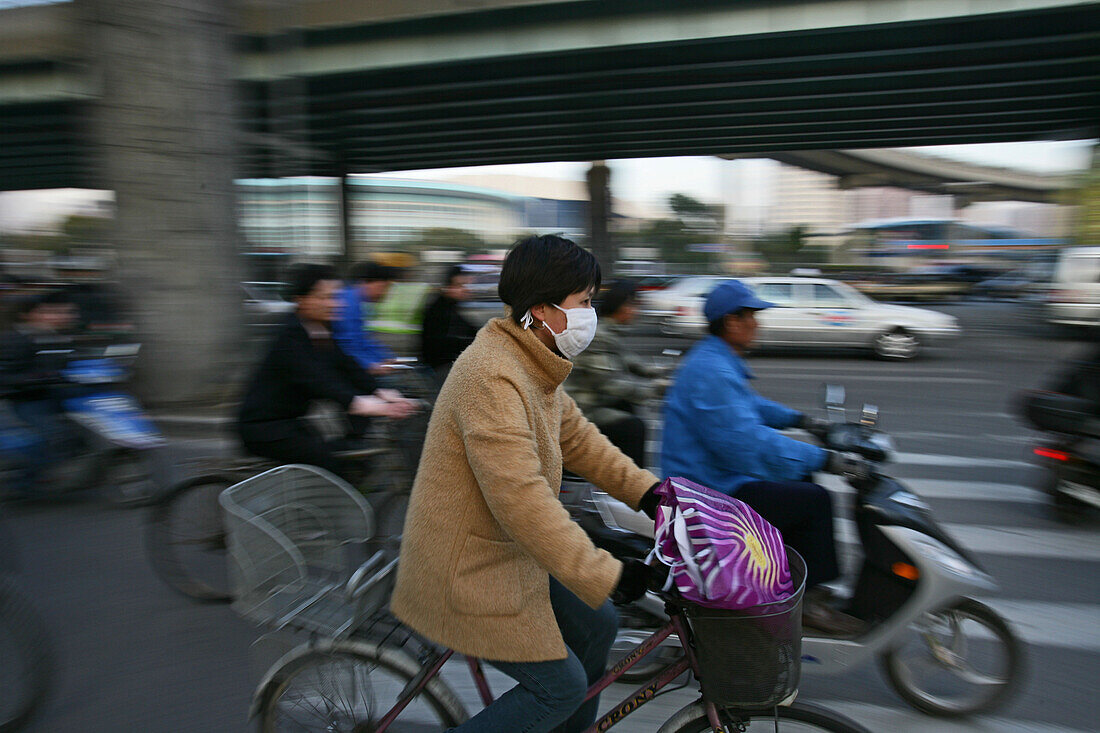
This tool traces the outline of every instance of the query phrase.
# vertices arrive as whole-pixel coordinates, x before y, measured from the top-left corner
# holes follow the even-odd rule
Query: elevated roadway
[[[570,2],[301,0],[297,2],[245,1],[239,20],[237,66],[240,85],[242,175],[337,174],[486,164],[682,155],[777,154],[788,152],[1010,141],[1094,136],[1100,115],[1100,3],[1068,0],[795,0],[764,2],[574,0]],[[90,107],[102,96],[94,51],[82,45],[86,0],[0,11],[0,189],[97,185],[87,119]]]
[[[960,205],[975,201],[1008,200],[1059,204],[1059,195],[1073,183],[1068,176],[1037,174],[1023,171],[979,165],[892,149],[868,149],[864,150],[832,150],[780,151],[763,154],[736,154],[720,156],[729,159],[752,157],[767,157],[787,164],[836,176],[839,188],[846,189],[871,186],[892,186],[936,194],[948,194],[956,196]]]

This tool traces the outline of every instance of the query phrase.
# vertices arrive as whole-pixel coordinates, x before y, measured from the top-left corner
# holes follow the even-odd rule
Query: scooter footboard
[[[894,615],[913,595],[917,587],[917,578],[898,575],[898,571],[913,576],[905,570],[905,566],[912,567],[912,560],[875,528],[867,532],[861,531],[861,539],[865,557],[853,594],[846,612],[870,624],[875,624]]]

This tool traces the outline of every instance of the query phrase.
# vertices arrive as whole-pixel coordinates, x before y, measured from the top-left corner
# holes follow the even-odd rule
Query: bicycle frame
[[[666,666],[645,684],[596,721],[585,733],[599,733],[607,730],[654,698],[659,691],[690,669],[698,676],[698,667],[689,644],[682,644],[684,656]],[[674,633],[682,640],[688,639],[690,633],[682,616],[672,612],[670,621],[647,638],[587,690],[585,702],[597,696]],[[376,733],[384,733],[400,714],[440,671],[444,665],[456,652],[449,649],[430,656],[419,674],[410,681],[396,703],[377,725]],[[475,658],[466,658],[482,703],[487,706],[494,700],[480,661]],[[708,717],[717,730],[722,730],[714,704],[706,703]]]

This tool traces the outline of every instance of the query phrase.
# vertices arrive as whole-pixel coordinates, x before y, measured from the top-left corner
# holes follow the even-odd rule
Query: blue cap
[[[712,322],[726,315],[745,308],[756,310],[768,309],[775,304],[760,299],[749,287],[739,280],[729,280],[720,284],[708,295],[703,309],[706,320]]]

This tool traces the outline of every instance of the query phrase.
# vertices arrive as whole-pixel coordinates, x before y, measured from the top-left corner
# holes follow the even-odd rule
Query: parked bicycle
[[[218,499],[221,492],[231,485],[276,466],[273,462],[258,458],[234,457],[201,463],[192,476],[173,486],[151,507],[146,524],[145,541],[150,564],[158,576],[177,592],[201,602],[225,603],[232,599],[227,571],[225,534]],[[386,377],[386,385],[420,401],[422,410],[402,420],[376,420],[363,449],[338,453],[342,459],[353,462],[369,461],[370,467],[358,486],[379,516],[387,518],[382,532],[387,535],[399,534],[408,492],[411,488],[434,398],[435,383],[420,365],[406,360],[398,363]],[[339,416],[328,414],[317,416],[323,434],[334,435],[343,429]]]
[[[232,486],[221,495],[235,584],[234,609],[246,618],[276,630],[297,630],[310,638],[273,664],[257,688],[251,711],[264,731],[362,731],[439,730],[462,723],[469,714],[440,671],[455,652],[432,645],[387,616],[383,610],[397,561],[379,551],[351,572],[346,544],[370,540],[374,521],[367,503],[345,481],[308,466],[282,466]],[[800,671],[801,604],[806,568],[798,554],[788,548],[796,591],[789,599],[740,611],[706,609],[663,594],[669,621],[635,648],[587,692],[589,698],[602,692],[671,635],[686,641],[678,658],[663,667],[650,681],[602,716],[588,731],[606,731],[689,673],[701,682],[703,696],[674,713],[659,729],[664,733],[701,733],[705,731],[826,731],[864,733],[861,725],[818,706],[794,703]],[[487,705],[494,699],[480,660],[465,659],[482,702]]]

